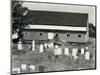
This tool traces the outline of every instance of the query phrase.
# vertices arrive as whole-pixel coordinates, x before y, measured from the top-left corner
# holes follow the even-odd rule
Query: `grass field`
[[[60,71],[67,70],[65,71],[71,70],[75,70],[90,69],[95,69],[95,59],[96,61],[95,56],[95,51],[96,47],[95,44],[95,40],[94,38],[90,38],[88,43],[84,44],[69,45],[59,46],[63,49],[62,50],[66,47],[69,47],[70,49],[75,48],[79,48],[77,49],[84,48],[86,46],[90,47],[89,48],[90,56],[90,60],[86,60],[84,57],[84,55],[78,54],[78,59],[74,60],[74,58],[71,54],[70,52],[69,56],[63,55],[65,54],[60,55],[57,57],[54,56],[53,49],[49,48],[45,49],[46,50],[42,53],[39,52],[39,45],[36,46],[36,50],[34,51],[30,51],[32,50],[27,47],[30,45],[26,44],[23,44],[23,50],[19,51],[17,48],[17,44],[14,44],[12,48],[12,69],[16,67],[20,67],[21,64],[34,65],[36,66],[35,72],[41,72]],[[23,72],[22,70],[20,73],[27,73],[31,72],[27,67],[27,70]],[[41,71],[40,68],[38,67],[43,66],[43,68]]]

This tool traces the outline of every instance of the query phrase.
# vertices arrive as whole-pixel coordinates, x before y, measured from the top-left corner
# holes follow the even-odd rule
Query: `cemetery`
[[[89,12],[85,12],[79,11],[80,7],[84,8],[81,10],[85,10],[84,6],[80,6],[76,7],[72,6],[72,11],[67,11],[67,6],[70,9],[69,5],[52,4],[52,3],[48,4],[35,2],[13,1],[12,2],[12,22],[11,49],[11,74],[15,74],[34,73],[50,72],[73,71],[86,70],[95,69],[96,67],[96,28],[93,22],[93,25],[89,20],[94,18],[89,14],[90,10]],[[76,9],[73,11],[74,7]],[[89,10],[91,9],[86,9]]]
[[[12,51],[12,73],[28,73],[43,72],[62,71],[79,70],[90,69],[94,69],[95,67],[95,39],[91,38],[93,39],[91,39],[89,45],[88,43],[84,44],[77,45],[73,45],[67,44],[69,45],[65,45],[59,46],[61,45],[56,45],[52,42],[46,43],[48,42],[43,42],[39,43],[33,40],[32,43],[33,44],[24,44],[20,41],[19,40],[18,44],[13,44]],[[14,55],[13,53],[14,51]]]

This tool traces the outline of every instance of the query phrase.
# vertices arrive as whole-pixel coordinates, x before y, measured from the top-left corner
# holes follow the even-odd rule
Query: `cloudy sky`
[[[27,7],[31,10],[37,10],[48,11],[52,11],[65,12],[69,12],[82,13],[88,13],[89,15],[89,23],[93,23],[95,26],[95,7],[93,6],[86,6],[72,5],[66,5],[68,4],[64,5],[58,4],[54,4],[48,3],[50,4],[46,3],[42,3],[30,2],[24,2],[23,5],[23,7]]]

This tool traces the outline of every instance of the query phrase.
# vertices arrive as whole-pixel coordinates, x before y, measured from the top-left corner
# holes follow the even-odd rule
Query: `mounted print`
[[[53,72],[74,71],[87,70],[91,70],[96,69],[96,6],[94,5],[69,4],[63,3],[57,3],[41,2],[27,1],[15,0],[11,0],[11,73],[12,75],[15,74],[15,75],[20,74],[28,74]]]

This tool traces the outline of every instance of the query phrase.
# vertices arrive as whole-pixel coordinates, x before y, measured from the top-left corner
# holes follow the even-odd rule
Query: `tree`
[[[89,23],[89,37],[96,37],[96,27],[91,23]]]
[[[28,9],[27,7],[23,7],[22,4],[24,2],[18,1],[12,1],[12,34],[17,33],[18,35],[18,36],[17,40],[21,39],[22,41],[23,37],[23,31],[26,25],[27,27],[28,24],[27,19],[24,19],[24,18],[27,14],[29,10]]]

